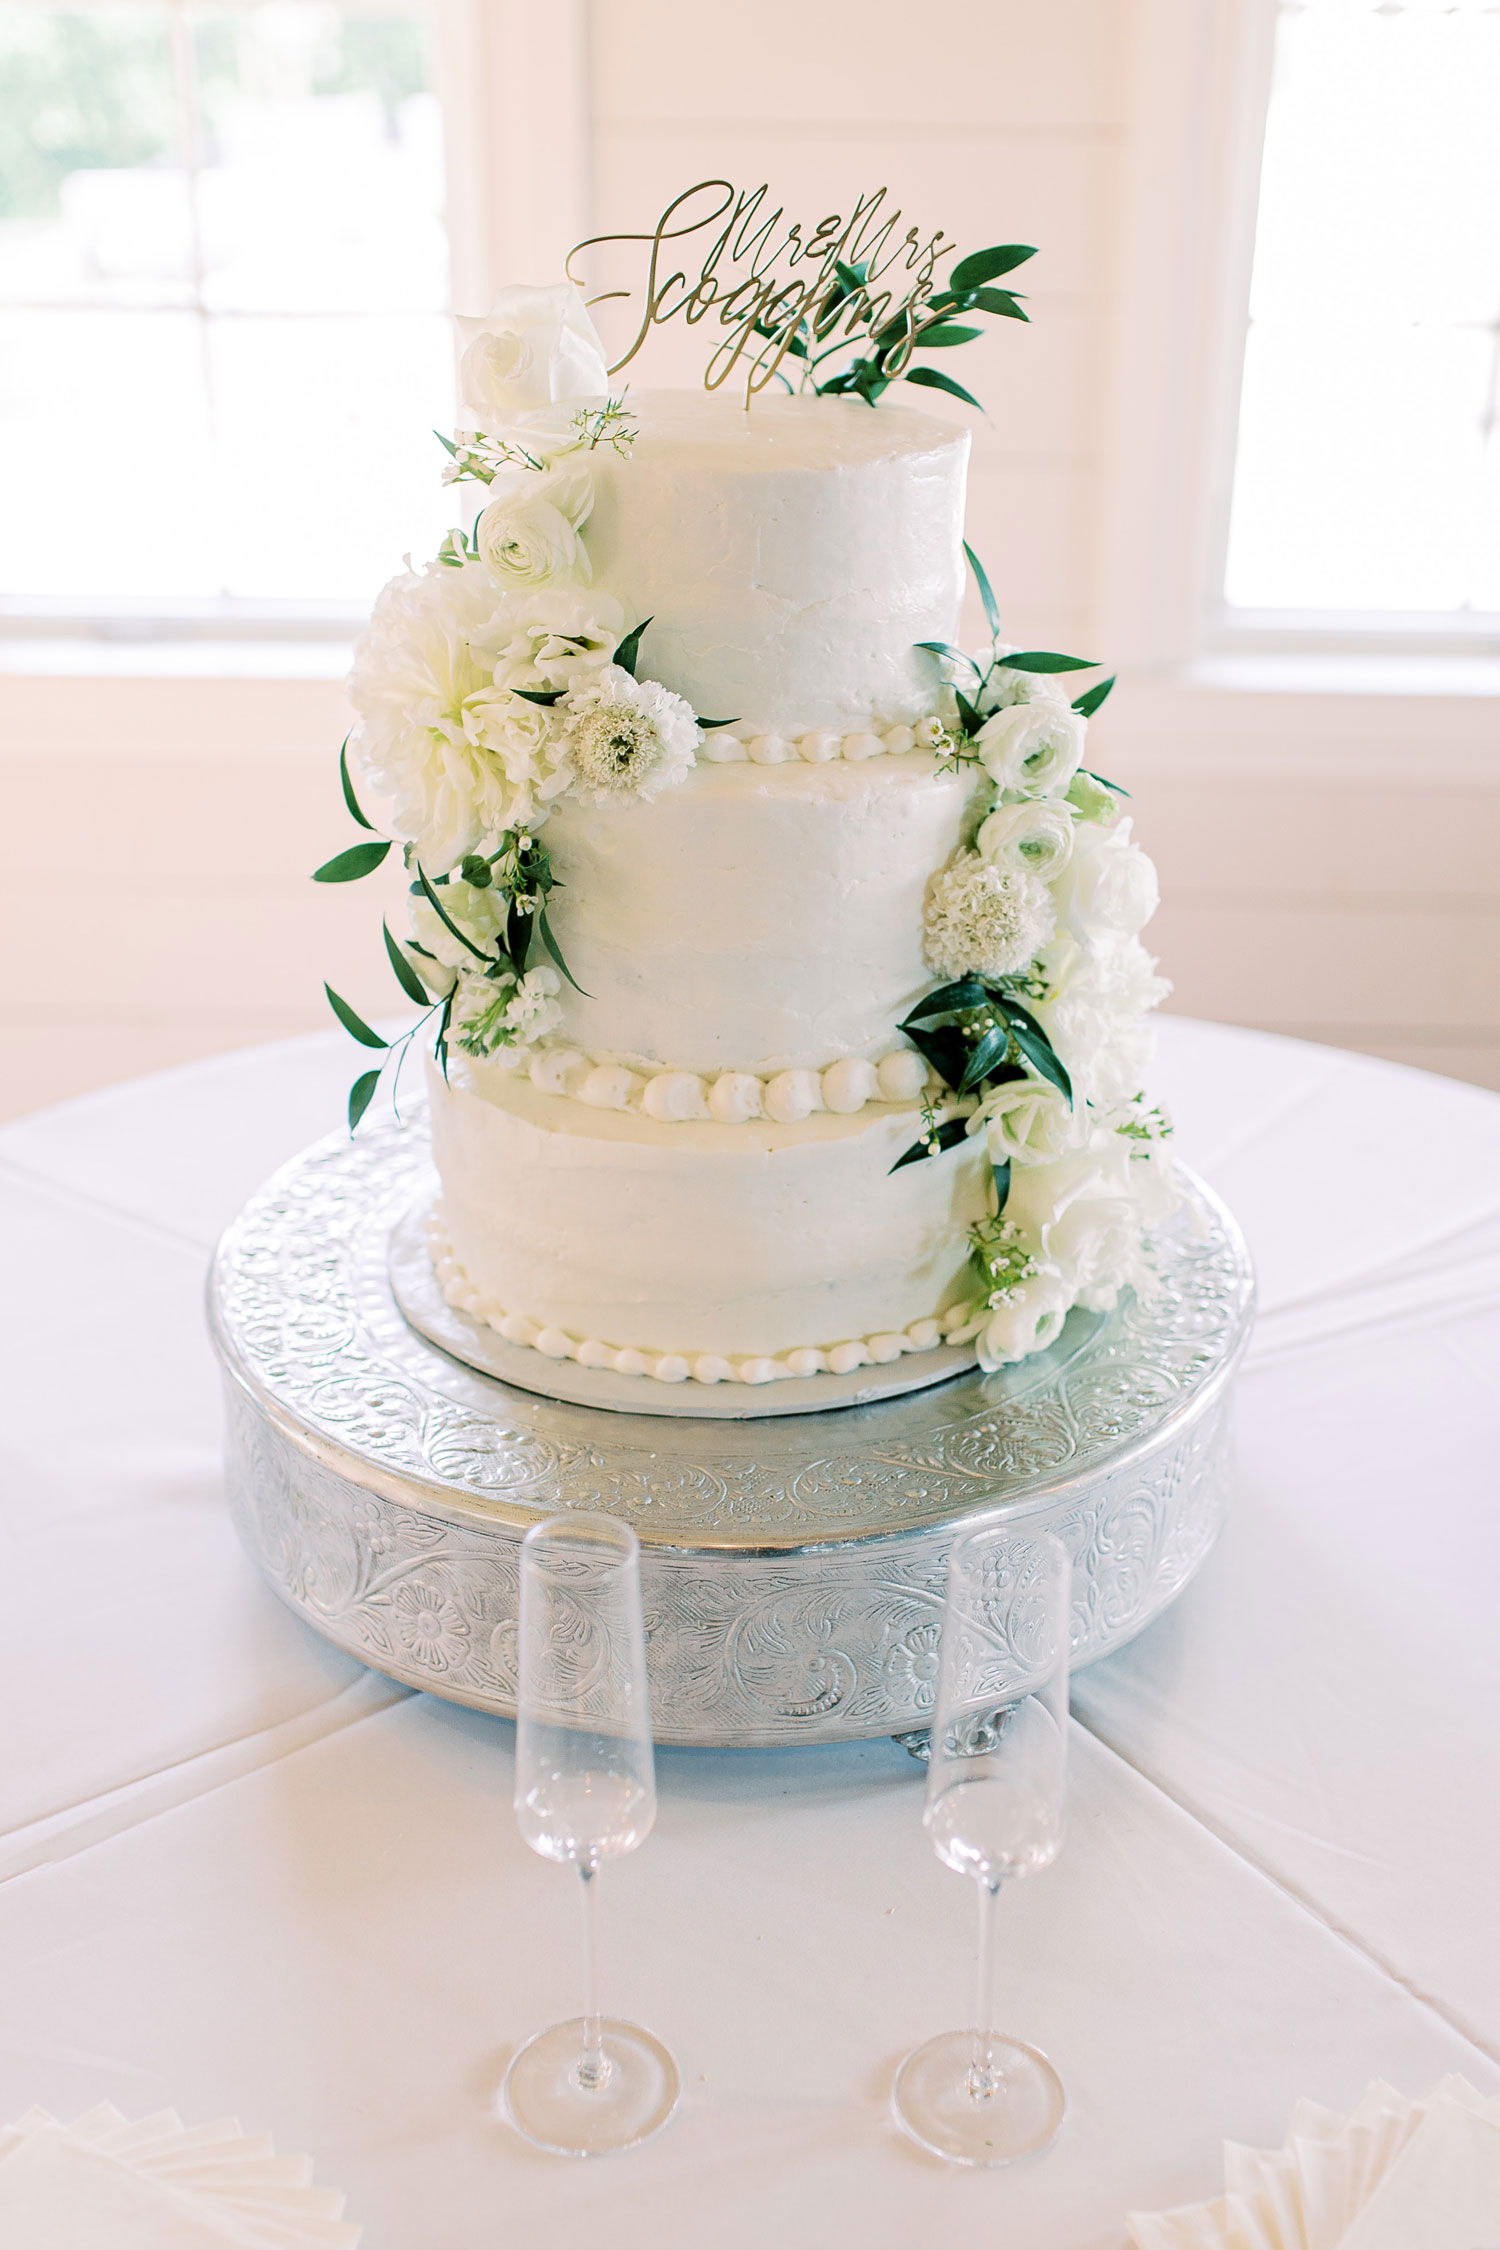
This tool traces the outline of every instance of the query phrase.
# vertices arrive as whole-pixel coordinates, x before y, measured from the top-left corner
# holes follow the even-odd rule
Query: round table
[[[1169,1018],[1153,1083],[1176,1114],[1182,1151],[1238,1213],[1259,1264],[1263,1312],[1239,1390],[1239,1493],[1220,1548],[1175,1609],[1133,1646],[1078,1676],[1069,1841],[1054,1867],[1001,1902],[1003,2024],[1052,2054],[1071,2104],[1054,2151],[1010,2173],[952,2174],[896,2135],[886,2103],[900,2054],[967,2015],[974,1929],[971,1887],[942,1869],[920,1831],[921,1771],[893,1744],[761,1752],[662,1751],[657,1831],[603,1888],[605,2005],[654,2026],[679,2056],[685,2100],[669,2131],[634,2155],[584,2167],[533,2152],[493,2119],[493,2091],[516,2044],[578,2003],[578,1884],[523,1848],[510,1809],[512,1729],[367,1674],[284,1612],[239,1551],[221,1503],[218,1377],[202,1325],[202,1277],[215,1236],[266,1172],[337,1122],[351,1062],[336,1034],[230,1056],[91,1096],[0,1130],[6,1272],[0,1806],[1,2122],[37,2102],[68,2119],[107,2098],[133,2116],[170,2103],[193,2122],[232,2111],[347,2189],[368,2250],[439,2250],[597,2238],[615,2250],[1003,2242],[1009,2250],[1115,2250],[1125,2214],[1219,2192],[1222,2139],[1278,2143],[1298,2094],[1342,2108],[1377,2075],[1416,2095],[1449,2069],[1500,2089],[1500,1569],[1495,1372],[1500,1360],[1500,1098],[1319,1047]]]

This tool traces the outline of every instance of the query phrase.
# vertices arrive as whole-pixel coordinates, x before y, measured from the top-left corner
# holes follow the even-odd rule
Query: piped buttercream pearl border
[[[815,764],[837,761],[860,762],[882,755],[902,755],[916,750],[942,748],[948,739],[939,720],[932,718],[910,725],[854,730],[842,733],[828,730],[809,730],[791,736],[772,732],[752,734],[730,728],[709,730],[698,754],[711,763],[751,762],[773,765],[800,761]]]
[[[792,1069],[764,1076],[749,1072],[725,1072],[714,1075],[677,1070],[648,1073],[619,1064],[600,1062],[567,1045],[553,1045],[533,1050],[527,1068],[531,1083],[545,1094],[574,1099],[594,1108],[640,1114],[660,1122],[799,1123],[817,1112],[854,1116],[869,1103],[909,1104],[921,1098],[930,1078],[925,1061],[911,1048],[897,1049],[876,1061],[846,1057],[821,1069]],[[503,1049],[489,1059],[504,1068],[507,1058]],[[516,1053],[517,1069],[525,1058]]]
[[[512,1344],[531,1348],[553,1359],[572,1359],[582,1366],[671,1383],[690,1381],[706,1384],[730,1382],[758,1385],[785,1379],[804,1379],[823,1373],[846,1375],[861,1366],[888,1364],[907,1354],[933,1350],[967,1322],[970,1307],[963,1304],[936,1318],[915,1322],[902,1331],[884,1332],[822,1348],[809,1347],[774,1356],[731,1356],[662,1352],[615,1347],[593,1339],[579,1339],[565,1331],[505,1310],[473,1286],[454,1257],[441,1202],[435,1204],[428,1223],[428,1248],[446,1302],[489,1327]]]

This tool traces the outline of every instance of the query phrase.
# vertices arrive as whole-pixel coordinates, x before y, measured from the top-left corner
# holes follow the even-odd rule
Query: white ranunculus
[[[991,1373],[1045,1349],[1055,1342],[1063,1327],[1071,1299],[1058,1274],[1045,1271],[1022,1283],[1009,1293],[1008,1300],[988,1312],[978,1336],[978,1355],[981,1367]]]
[[[448,928],[424,895],[419,890],[409,897],[410,936],[421,951],[414,956],[414,966],[433,990],[443,994],[452,987],[455,972],[473,971],[478,967],[473,954]],[[507,901],[491,887],[478,887],[459,879],[433,886],[450,921],[484,953],[492,953],[506,917]]]
[[[984,1132],[991,1162],[1027,1166],[1054,1163],[1076,1139],[1078,1130],[1072,1105],[1058,1089],[1039,1079],[1011,1080],[989,1090],[966,1127],[970,1135]]]
[[[924,909],[924,950],[927,961],[939,975],[951,978],[973,973],[994,978],[1023,970],[1053,933],[1053,908],[1048,888],[1040,879],[1013,866],[999,866],[970,851],[962,851],[929,881]]]
[[[579,289],[567,282],[544,288],[516,285],[502,291],[486,319],[458,319],[463,352],[459,376],[461,400],[480,430],[494,434],[511,421],[560,400],[582,400],[600,396],[607,390],[608,374],[604,351]]]
[[[587,467],[579,466],[543,473],[523,469],[499,472],[488,487],[490,496],[474,527],[474,542],[482,559],[504,589],[530,589],[561,581],[588,584],[592,571],[579,531],[593,505],[593,479]]]
[[[681,696],[652,681],[637,681],[621,667],[611,663],[585,676],[556,708],[563,720],[558,740],[558,766],[582,795],[597,803],[655,797],[663,787],[677,785],[696,762],[695,751],[703,736],[691,707]]]
[[[1036,673],[1004,667],[1003,657],[1008,651],[996,649],[1001,661],[991,673],[982,696],[981,707],[986,715],[1007,707],[1040,703],[1071,705],[1071,693],[1064,675]]]
[[[1073,852],[1073,818],[1066,806],[1053,798],[1035,798],[1001,806],[982,823],[975,843],[981,857],[996,863],[1013,865],[1050,882],[1065,866]]]
[[[1067,789],[1081,761],[1087,722],[1066,703],[1049,700],[1009,705],[986,720],[974,740],[981,762],[1001,790],[1007,794],[1036,797],[1058,795]]]
[[[1103,936],[1134,937],[1152,917],[1160,900],[1154,864],[1130,837],[1131,822],[1125,820],[1105,829],[1089,823],[1079,827],[1071,860],[1053,886],[1060,926],[1082,940]]]
[[[477,564],[457,569],[434,565],[424,574],[405,573],[384,588],[355,650],[349,693],[360,719],[350,743],[353,756],[376,790],[390,802],[393,832],[411,845],[429,876],[444,873],[510,824],[515,796],[502,761],[491,755],[473,720],[492,683],[493,648],[501,603],[489,572]]]
[[[498,651],[495,673],[496,686],[537,690],[570,689],[610,661],[624,631],[624,613],[619,602],[605,591],[553,585],[514,605],[508,635]]]

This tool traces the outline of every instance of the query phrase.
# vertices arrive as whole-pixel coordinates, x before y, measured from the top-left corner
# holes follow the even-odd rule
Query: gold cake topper
[[[650,232],[601,235],[577,244],[566,262],[568,278],[576,281],[572,261],[588,248],[629,244],[647,246],[639,322],[627,349],[608,371],[614,375],[637,355],[652,327],[681,315],[689,326],[711,317],[728,333],[709,356],[704,387],[718,389],[740,368],[745,378],[745,404],[775,379],[791,385],[783,364],[790,356],[799,364],[802,388],[847,390],[871,399],[904,372],[926,333],[936,342],[960,341],[979,331],[938,333],[957,306],[955,290],[934,293],[937,261],[957,246],[939,230],[926,235],[914,224],[900,234],[901,210],[887,208],[887,189],[858,195],[848,215],[829,214],[809,228],[770,206],[769,186],[739,191],[729,181],[708,179],[677,195]],[[847,368],[826,383],[815,380],[819,364],[862,337],[879,348],[869,376]],[[695,270],[674,246],[690,237],[707,237]],[[636,290],[608,290],[590,303],[635,298]],[[969,397],[945,377],[934,385]]]

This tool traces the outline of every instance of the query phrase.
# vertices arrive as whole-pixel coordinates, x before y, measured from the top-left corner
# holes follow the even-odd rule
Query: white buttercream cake
[[[443,1189],[432,1244],[446,1294],[517,1345],[663,1381],[759,1382],[881,1363],[968,1338],[990,1366],[1047,1346],[1076,1302],[1101,1308],[1149,1280],[1148,1226],[1172,1197],[1161,1118],[1141,1100],[1142,1015],[1163,990],[1138,938],[1155,886],[1109,789],[1081,768],[1085,721],[1067,699],[1077,680],[997,644],[959,658],[967,433],[924,412],[857,397],[644,393],[618,409],[594,397],[549,402],[457,440],[461,525],[436,563],[386,589],[355,667],[360,785],[404,845],[413,880],[411,962],[441,1010],[431,1088],[433,1150]],[[966,1057],[992,1065],[964,1085]]]

